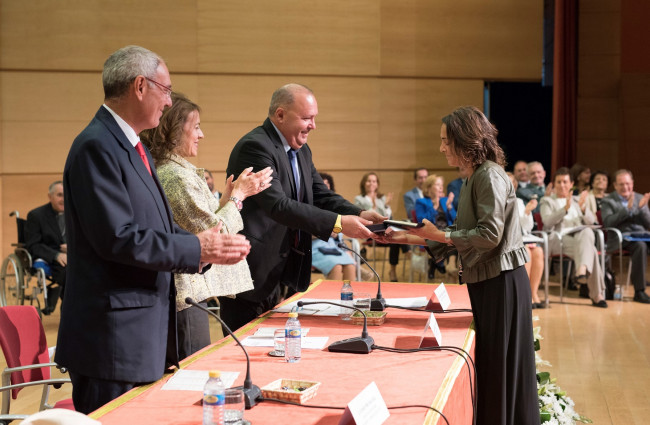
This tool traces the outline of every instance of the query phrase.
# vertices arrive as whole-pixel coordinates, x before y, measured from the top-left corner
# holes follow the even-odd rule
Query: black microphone
[[[298,301],[296,306],[301,307],[305,305],[322,304],[328,304],[341,307],[348,308],[358,311],[363,315],[364,321],[362,333],[361,337],[350,338],[332,343],[328,346],[328,350],[332,352],[338,352],[362,354],[368,354],[372,351],[372,347],[374,344],[374,339],[368,335],[367,326],[367,318],[365,313],[360,309],[352,306],[326,301],[316,301],[308,302]]]
[[[380,278],[378,274],[368,263],[362,256],[353,250],[348,247],[344,242],[339,242],[338,247],[346,250],[351,252],[360,258],[372,271],[378,279],[378,289],[377,293],[376,298],[371,300],[370,311],[384,311],[386,307],[386,302],[381,293],[381,283]]]
[[[236,389],[242,389],[244,396],[246,409],[251,409],[256,403],[256,401],[262,399],[260,387],[253,385],[250,375],[250,361],[249,356],[246,350],[239,340],[226,324],[222,320],[219,316],[194,301],[191,297],[186,297],[185,302],[202,310],[215,318],[244,351],[247,363],[246,374],[243,387],[236,387]]]

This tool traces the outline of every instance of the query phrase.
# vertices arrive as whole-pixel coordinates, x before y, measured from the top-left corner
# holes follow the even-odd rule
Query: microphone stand
[[[367,326],[367,318],[365,313],[360,309],[355,307],[327,301],[314,301],[310,302],[298,301],[296,306],[301,307],[305,305],[322,304],[328,304],[341,307],[354,309],[362,314],[364,318],[364,322],[361,337],[350,338],[332,343],[328,347],[329,352],[337,352],[361,354],[369,354],[372,350],[374,343],[374,339],[368,335]]]
[[[368,263],[362,256],[353,250],[348,247],[345,243],[339,242],[337,246],[342,249],[344,249],[351,252],[361,259],[372,271],[378,279],[378,288],[376,298],[372,299],[370,309],[372,311],[384,311],[386,307],[386,302],[382,295],[381,290],[381,283],[380,278],[378,274]]]
[[[236,387],[236,389],[242,389],[244,396],[246,409],[250,409],[255,405],[257,400],[261,400],[261,389],[257,386],[253,385],[250,374],[250,361],[249,356],[246,350],[239,340],[226,324],[222,320],[219,316],[194,301],[191,297],[186,297],[185,302],[202,310],[215,318],[243,350],[246,357],[246,375],[243,387]]]

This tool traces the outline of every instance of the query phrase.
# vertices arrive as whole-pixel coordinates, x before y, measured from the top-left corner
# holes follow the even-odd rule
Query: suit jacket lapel
[[[146,146],[145,151],[147,155],[152,172],[152,175],[150,175],[136,149],[130,142],[113,117],[108,110],[102,106],[97,114],[97,118],[104,122],[108,129],[114,136],[119,144],[126,152],[133,168],[148,189],[155,202],[167,231],[171,231],[173,226],[172,221],[172,215],[162,189],[158,180],[153,159]]]
[[[285,150],[284,146],[271,121],[267,118],[263,123],[263,127],[273,142],[279,156],[278,173],[281,181],[283,180],[281,175],[287,176],[288,187],[290,188],[290,193],[287,194],[294,199],[297,199],[293,177],[293,171],[288,156],[288,154]]]
[[[50,208],[47,215],[47,219],[46,220],[47,224],[51,229],[52,234],[57,236],[58,241],[60,244],[63,243],[61,232],[61,231],[58,224],[57,217],[57,213],[53,210],[55,209]]]

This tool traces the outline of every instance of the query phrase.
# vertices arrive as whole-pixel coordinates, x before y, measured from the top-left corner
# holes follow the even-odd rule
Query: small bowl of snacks
[[[366,311],[367,321],[367,326],[378,326],[384,323],[387,312],[383,311]],[[363,315],[360,312],[356,311],[350,316],[352,324],[359,325],[363,325],[364,321]]]
[[[307,381],[288,379],[279,379],[272,382],[261,389],[264,398],[270,398],[293,402],[302,404],[316,395],[317,390],[321,383],[313,381]]]

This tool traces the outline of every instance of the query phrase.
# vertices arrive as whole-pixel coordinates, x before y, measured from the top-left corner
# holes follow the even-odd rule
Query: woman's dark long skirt
[[[468,289],[473,312],[476,331],[476,344],[475,357],[477,372],[477,425],[540,425],[540,419],[537,390],[532,322],[531,297],[529,279],[523,266],[514,270],[502,272],[499,276],[485,281],[468,284]]]

